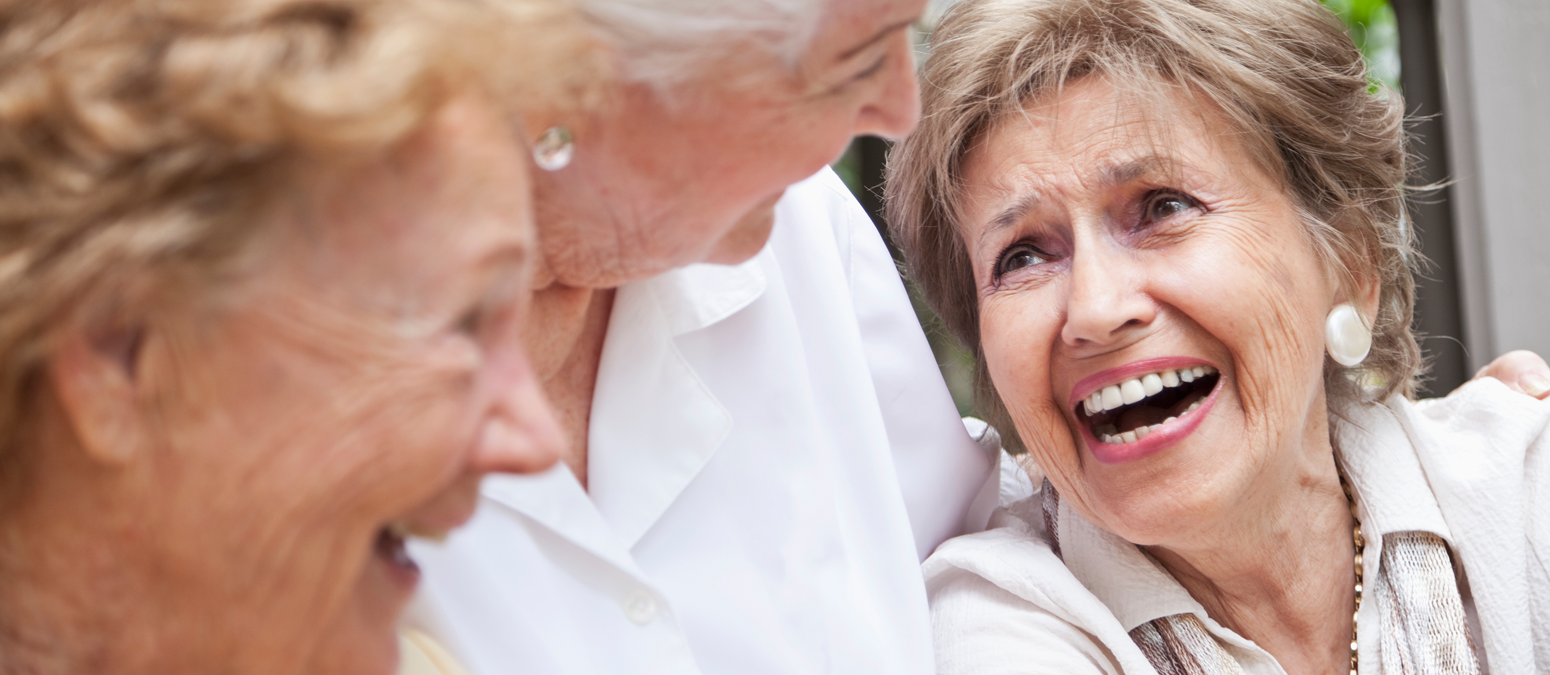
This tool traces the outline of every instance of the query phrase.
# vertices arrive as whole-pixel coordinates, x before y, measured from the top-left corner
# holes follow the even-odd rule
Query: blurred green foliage
[[[1321,0],[1323,4],[1341,18],[1353,40],[1366,59],[1372,79],[1383,82],[1396,91],[1399,87],[1398,31],[1394,12],[1388,0]]]

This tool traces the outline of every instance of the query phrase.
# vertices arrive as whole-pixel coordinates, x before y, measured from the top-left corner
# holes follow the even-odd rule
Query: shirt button
[[[657,612],[656,604],[649,592],[638,590],[629,594],[623,601],[623,609],[626,616],[630,621],[638,625],[645,625],[651,622],[656,616]]]

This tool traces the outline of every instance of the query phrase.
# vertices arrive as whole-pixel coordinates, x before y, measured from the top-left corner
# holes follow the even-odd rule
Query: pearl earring
[[[568,128],[561,126],[554,126],[544,131],[534,145],[532,153],[535,163],[542,169],[552,172],[565,168],[572,160],[574,149],[573,136]]]
[[[1372,342],[1372,333],[1352,304],[1342,303],[1333,308],[1326,318],[1325,334],[1327,351],[1332,359],[1344,366],[1351,367],[1362,363],[1369,354]]]

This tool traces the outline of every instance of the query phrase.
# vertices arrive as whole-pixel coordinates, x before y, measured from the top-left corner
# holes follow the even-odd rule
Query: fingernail
[[[1527,394],[1536,397],[1540,397],[1550,390],[1550,380],[1543,375],[1536,373],[1530,373],[1519,377],[1519,384]]]

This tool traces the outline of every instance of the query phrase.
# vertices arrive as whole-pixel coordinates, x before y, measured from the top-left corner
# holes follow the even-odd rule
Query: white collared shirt
[[[1483,669],[1499,674],[1544,672],[1550,665],[1550,578],[1533,548],[1550,546],[1550,403],[1535,401],[1489,379],[1470,383],[1447,399],[1418,406],[1396,396],[1387,406],[1365,406],[1334,426],[1344,465],[1355,492],[1367,544],[1363,554],[1366,580],[1381,573],[1383,534],[1421,530],[1439,535],[1456,551],[1468,581],[1460,590]],[[1120,673],[1131,675],[1156,672],[1129,637],[1129,631],[1156,618],[1193,612],[1249,675],[1285,672],[1269,653],[1210,618],[1202,606],[1155,561],[1133,545],[1085,520],[1063,500],[1058,514],[1063,562],[1049,549],[1043,521],[1041,498],[1037,494],[996,511],[988,531],[949,540],[925,564],[941,674]],[[1380,607],[1364,601],[1359,614],[1359,649],[1362,654],[1379,654]],[[1362,675],[1385,673],[1378,657],[1360,660]]]
[[[992,462],[964,431],[886,248],[871,222],[831,170],[790,188],[779,204],[771,242],[757,257],[739,266],[696,265],[618,289],[606,337],[589,427],[588,491],[562,466],[538,476],[492,476],[484,481],[482,506],[472,522],[440,545],[417,543],[411,548],[426,576],[406,622],[434,637],[474,675],[570,673],[784,673],[931,673],[934,667],[920,561],[945,538],[972,528],[971,502],[984,495]]]

